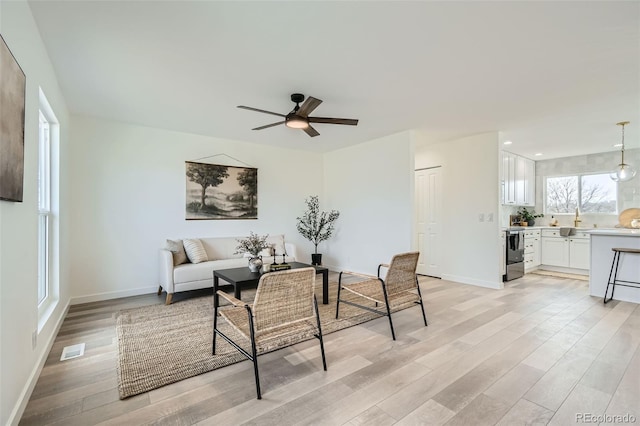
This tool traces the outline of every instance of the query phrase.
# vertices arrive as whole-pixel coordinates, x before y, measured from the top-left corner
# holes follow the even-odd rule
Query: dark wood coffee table
[[[260,278],[263,273],[259,272],[251,272],[247,266],[244,267],[218,270],[213,271],[214,293],[216,306],[218,306],[218,300],[217,291],[219,287],[219,280],[221,279],[228,282],[234,286],[234,297],[241,300],[241,287],[256,286]],[[325,267],[306,264],[299,262],[288,262],[292,269],[297,269],[311,267],[315,268],[317,274],[322,274],[323,284],[323,295],[322,304],[329,304],[328,285],[328,274],[329,270]]]

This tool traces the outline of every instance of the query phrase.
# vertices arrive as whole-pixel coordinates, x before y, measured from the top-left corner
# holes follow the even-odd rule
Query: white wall
[[[416,141],[415,160],[415,169],[442,166],[443,214],[442,241],[442,279],[493,288],[502,288],[499,266],[501,257],[499,236],[498,191],[499,168],[498,157],[498,133],[487,133],[435,144],[429,144],[421,140]],[[484,214],[484,222],[480,222],[479,214]],[[493,214],[493,222],[488,221],[489,214]]]
[[[305,209],[304,198],[322,192],[322,154],[290,150],[106,121],[87,117],[73,116],[71,171],[72,208],[74,216],[71,244],[71,275],[73,303],[154,292],[158,285],[158,250],[168,238],[188,237],[243,236],[252,231],[261,234],[285,234],[286,239],[296,244],[300,261],[309,261],[313,246],[296,232],[296,219]],[[185,162],[219,154],[227,154],[199,161],[217,164],[258,167],[258,220],[185,220]],[[245,163],[241,164],[226,156],[233,157]]]
[[[68,270],[66,266],[67,228],[68,222],[65,215],[68,193],[65,188],[67,176],[68,111],[51,65],[27,3],[1,1],[0,6],[0,32],[26,75],[26,96],[24,194],[22,203],[0,201],[0,424],[17,424],[46,357],[59,325],[65,314],[69,299],[68,282]],[[38,211],[37,181],[38,171],[38,128],[39,86],[43,90],[60,123],[61,134],[59,152],[61,170],[60,181],[60,204],[55,207],[55,212],[60,218],[61,235],[54,242],[61,265],[54,279],[60,282],[59,300],[47,323],[43,325],[37,337],[37,345],[32,349],[32,333],[38,328],[37,299],[37,277],[38,253],[37,249]]]
[[[388,263],[394,254],[411,250],[414,183],[413,178],[413,132],[404,132],[325,154],[324,161],[325,188],[321,203],[321,210],[338,209],[341,214],[338,220],[334,237],[319,246],[319,251],[324,253],[323,264],[334,270],[348,270],[375,274],[378,263]]]

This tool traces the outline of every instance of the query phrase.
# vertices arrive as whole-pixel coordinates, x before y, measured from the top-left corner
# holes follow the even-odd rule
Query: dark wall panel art
[[[4,200],[22,202],[23,196],[24,152],[25,106],[26,77],[3,39],[0,35],[0,199]]]

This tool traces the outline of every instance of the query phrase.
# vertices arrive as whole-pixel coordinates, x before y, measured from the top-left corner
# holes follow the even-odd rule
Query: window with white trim
[[[41,110],[39,116],[39,162],[38,185],[38,207],[39,211],[38,234],[38,306],[40,307],[47,299],[50,293],[50,227],[51,205],[51,145],[50,124]]]
[[[545,182],[545,214],[558,214],[567,213],[574,214],[577,207],[581,213],[598,214],[617,214],[617,185],[607,174],[586,174],[552,177],[546,177]]]
[[[59,248],[58,235],[59,223],[58,219],[59,205],[59,177],[60,169],[59,165],[60,127],[56,117],[41,88],[40,90],[38,164],[38,267],[37,290],[38,332],[44,327],[58,304],[60,296],[59,281]]]

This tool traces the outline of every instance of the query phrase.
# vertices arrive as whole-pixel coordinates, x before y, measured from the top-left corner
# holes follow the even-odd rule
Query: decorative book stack
[[[279,271],[291,269],[291,265],[284,263],[280,264],[275,264],[277,265],[272,264],[270,267],[270,271]]]

